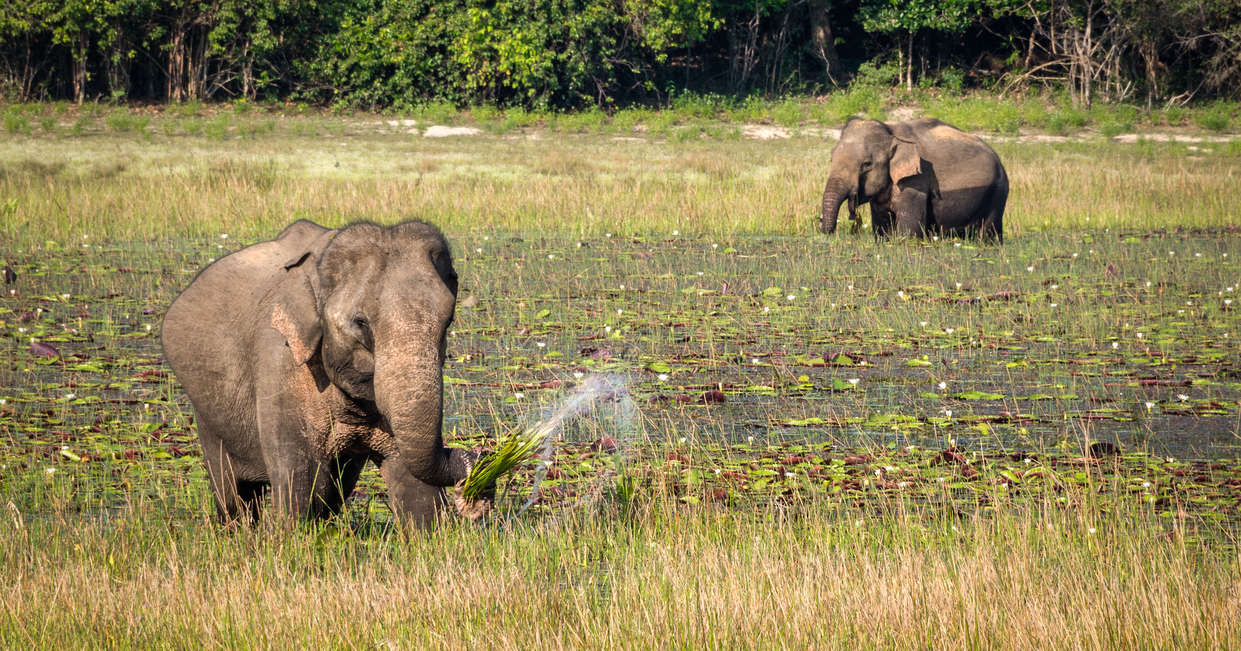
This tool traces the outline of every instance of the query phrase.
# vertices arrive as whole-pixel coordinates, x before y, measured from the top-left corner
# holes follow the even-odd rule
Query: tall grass
[[[813,231],[833,140],[817,135],[765,142],[741,139],[734,130],[699,130],[687,139],[644,134],[621,141],[608,134],[561,132],[536,138],[489,135],[452,139],[428,139],[357,123],[340,123],[341,135],[295,135],[266,119],[252,127],[218,116],[205,122],[206,136],[164,134],[158,129],[84,137],[9,137],[0,141],[0,190],[16,207],[0,228],[5,241],[38,244],[93,235],[124,240],[229,232],[245,236],[274,232],[294,218],[307,216],[328,223],[422,215],[455,232],[493,229],[554,231],[567,234],[679,232],[710,235],[738,233],[809,234]],[[1101,140],[1060,143],[995,141],[1012,182],[1005,230],[1012,236],[1049,228],[1140,228],[1225,226],[1241,211],[1241,197],[1234,191],[1241,163],[1230,144],[1120,143]]]
[[[1169,526],[1140,509],[1096,510],[1079,494],[1069,504],[958,514],[889,502],[863,509],[825,502],[759,510],[688,508],[660,500],[497,530],[450,523],[432,532],[406,535],[385,528],[220,529],[202,517],[170,516],[167,503],[141,502],[109,520],[28,516],[9,506],[0,525],[0,565],[6,568],[6,594],[0,612],[0,646],[46,648],[153,645],[304,647],[328,645],[453,648],[607,647],[669,643],[688,647],[978,647],[997,648],[1236,647],[1241,639],[1241,565],[1235,550],[1198,544],[1192,522]]]

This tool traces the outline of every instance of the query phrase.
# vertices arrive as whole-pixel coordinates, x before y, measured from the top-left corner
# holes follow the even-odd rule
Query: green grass
[[[1114,142],[1067,126],[1068,142],[1015,140],[1010,125],[1066,116],[1103,134],[1166,119],[1184,129],[1199,113],[1079,110],[1033,99],[987,119],[1013,182],[1003,247],[963,241],[893,242],[812,232],[838,113],[852,102],[886,111],[879,93],[809,102],[681,98],[675,110],[558,115],[431,106],[406,117],[190,104],[155,113],[139,129],[102,107],[18,106],[4,112],[41,129],[15,128],[0,138],[0,261],[19,275],[0,300],[0,562],[7,588],[0,610],[0,647],[265,646],[641,646],[651,640],[692,647],[1237,647],[1238,504],[1241,383],[1237,382],[1241,245],[1235,225],[1239,143]],[[500,484],[491,528],[450,519],[432,532],[395,531],[378,475],[369,468],[342,518],[315,526],[224,529],[215,524],[187,401],[162,364],[156,338],[163,309],[205,263],[245,244],[270,237],[298,216],[335,226],[356,219],[428,218],[443,227],[453,246],[462,291],[445,361],[445,439],[455,446],[493,448],[503,432],[539,421],[579,377],[598,372],[626,377],[636,414],[600,413],[565,429],[538,503],[518,516],[534,480],[528,465]],[[433,140],[409,133],[404,119],[483,126],[479,136]],[[740,137],[740,123],[792,126],[793,138],[760,142]],[[987,101],[969,98],[951,104],[967,122],[988,112]],[[1119,444],[1120,455],[1087,456],[1095,441]],[[58,347],[60,357],[34,356],[31,339]],[[73,129],[43,128],[46,115]]]
[[[453,524],[407,538],[387,529],[323,527],[230,532],[157,501],[141,500],[107,517],[39,517],[8,508],[0,525],[0,558],[8,587],[0,618],[0,645],[41,648],[184,645],[245,647],[376,646],[466,648],[485,640],[491,648],[643,646],[653,638],[694,647],[1046,647],[1234,647],[1241,634],[1236,613],[1237,554],[1199,542],[1212,529],[1187,520],[1171,526],[1138,509],[1101,512],[1078,506],[954,513],[889,504],[865,509],[810,503],[767,512],[679,506],[658,502],[623,511],[604,509],[546,523],[496,530]]]
[[[794,129],[792,138],[761,142],[743,138],[736,123],[712,121],[683,122],[676,112],[623,111],[613,116],[595,113],[539,119],[519,112],[508,127],[472,138],[430,139],[407,133],[410,127],[363,115],[300,117],[252,109],[243,115],[213,107],[217,114],[148,118],[78,118],[71,133],[27,133],[27,112],[5,114],[20,122],[0,144],[3,192],[19,203],[13,218],[0,226],[3,237],[27,245],[91,232],[127,241],[170,233],[198,235],[228,231],[254,236],[277,229],[291,217],[310,214],[333,222],[424,213],[451,228],[549,229],[578,234],[680,232],[704,235],[743,233],[810,234],[833,141],[811,126]],[[1089,136],[1077,142],[1045,143],[995,139],[1013,182],[1005,229],[1014,236],[1045,229],[1199,227],[1228,225],[1241,208],[1231,180],[1241,165],[1227,142],[1192,153],[1184,143],[1111,143]],[[1122,110],[1101,131],[1114,134],[1136,118]],[[56,175],[23,173],[27,161],[60,167]],[[997,112],[994,128],[1008,133],[1017,113]],[[125,160],[124,173],[107,172],[113,159]],[[512,129],[530,130],[533,137],[512,137]],[[979,112],[967,101],[954,110]],[[488,124],[505,125],[497,112]],[[810,106],[808,116],[828,109]]]

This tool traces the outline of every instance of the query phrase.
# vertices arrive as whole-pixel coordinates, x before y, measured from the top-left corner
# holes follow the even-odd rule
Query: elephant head
[[[920,173],[920,156],[917,144],[911,136],[897,133],[887,124],[873,120],[850,119],[842,130],[839,142],[832,151],[830,169],[822,200],[820,228],[825,233],[832,234],[836,230],[838,212],[842,203],[848,199],[851,220],[857,220],[856,207],[877,198],[885,198],[891,191],[893,185],[902,179]]]
[[[436,227],[420,222],[407,222],[386,228],[371,224],[355,224],[329,237],[316,256],[313,250],[290,262],[286,268],[314,262],[294,291],[285,293],[282,303],[293,325],[284,335],[298,363],[309,364],[317,354],[324,377],[361,410],[373,414],[393,438],[393,454],[405,472],[432,486],[450,486],[462,478],[474,460],[472,453],[445,448],[442,441],[443,368],[448,328],[453,319],[458,285],[448,244]]]

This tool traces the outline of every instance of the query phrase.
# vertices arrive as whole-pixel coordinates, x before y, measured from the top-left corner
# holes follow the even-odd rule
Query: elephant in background
[[[453,319],[458,284],[448,244],[436,227],[416,220],[386,227],[364,222],[333,231],[302,219],[287,227],[275,240],[251,245],[216,261],[201,271],[169,308],[162,327],[163,354],[191,400],[211,486],[221,518],[227,522],[258,517],[263,496],[270,488],[273,509],[293,518],[322,518],[338,512],[368,460],[378,464],[398,520],[425,526],[431,523],[449,502],[444,489],[463,480],[479,454],[442,445],[442,376],[447,330]],[[487,512],[490,501],[466,502],[456,493],[456,508],[474,520]]]
[[[996,152],[980,139],[938,120],[928,118],[890,124],[872,120],[851,119],[846,123],[832,155],[829,174],[822,199],[821,228],[824,233],[834,233],[841,204],[847,201],[854,232],[860,227],[857,205],[870,203],[875,237],[884,237],[893,233],[904,236],[947,235],[976,235],[985,240],[1003,241],[1002,221],[1009,188],[1007,174]]]

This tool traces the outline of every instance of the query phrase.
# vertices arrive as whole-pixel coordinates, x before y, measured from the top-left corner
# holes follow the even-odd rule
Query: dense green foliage
[[[0,6],[0,92],[12,99],[70,98],[79,102],[100,98],[156,100],[282,99],[368,107],[409,106],[429,101],[555,108],[662,102],[683,91],[777,95],[827,90],[848,80],[863,62],[890,62],[891,79],[906,85],[942,83],[955,90],[966,84],[1010,89],[1042,84],[1066,88],[1077,102],[1138,100],[1176,102],[1235,94],[1241,80],[1241,0],[951,0],[946,2],[878,0],[450,0],[310,0],[37,0]]]

